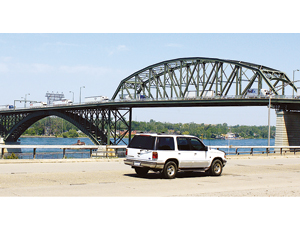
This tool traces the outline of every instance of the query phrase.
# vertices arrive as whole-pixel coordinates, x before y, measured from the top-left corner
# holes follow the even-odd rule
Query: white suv
[[[137,174],[141,176],[145,176],[149,170],[158,171],[162,172],[163,176],[168,179],[172,179],[175,178],[177,171],[206,171],[210,173],[210,175],[216,176],[220,176],[227,161],[225,156],[225,152],[219,150],[211,149],[204,145],[201,140],[194,136],[186,135],[153,134],[140,133],[135,135],[129,144],[126,150],[126,158],[124,161],[125,164],[130,165],[134,168]]]

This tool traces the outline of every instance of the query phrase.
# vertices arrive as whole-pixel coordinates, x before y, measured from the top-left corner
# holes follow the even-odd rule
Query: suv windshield
[[[139,135],[135,135],[128,146],[130,148],[146,149],[150,150],[154,150],[155,137],[153,136]]]

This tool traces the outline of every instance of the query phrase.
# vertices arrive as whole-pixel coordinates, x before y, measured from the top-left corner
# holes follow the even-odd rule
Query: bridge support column
[[[15,153],[20,153],[22,152],[21,148],[2,148],[2,158],[3,158],[5,153],[10,153],[8,154]],[[6,140],[6,143],[2,137],[0,137],[0,145],[20,145],[20,142],[7,142]]]
[[[111,126],[111,111],[109,108],[108,113],[108,117],[107,122],[108,120],[107,133],[107,145],[110,145],[110,140]]]
[[[129,134],[128,145],[131,140],[131,130],[132,116],[132,108],[130,108],[129,111],[129,125],[128,130]]]
[[[276,131],[275,142],[275,146],[299,146],[300,144],[300,112],[295,112],[279,111],[275,113],[277,114],[276,122]],[[285,151],[291,151],[288,149],[282,149]],[[277,152],[278,151],[280,150],[275,148]]]

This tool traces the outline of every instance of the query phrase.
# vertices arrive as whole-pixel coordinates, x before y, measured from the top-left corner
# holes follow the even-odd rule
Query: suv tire
[[[167,179],[174,179],[176,177],[177,169],[177,164],[173,161],[168,161],[165,165],[163,171],[163,176]]]
[[[143,177],[146,176],[149,170],[148,168],[135,168],[135,171],[138,175],[139,176]]]
[[[209,174],[212,176],[220,176],[222,172],[223,166],[223,162],[222,164],[221,160],[217,159],[213,161],[210,168],[209,169]]]

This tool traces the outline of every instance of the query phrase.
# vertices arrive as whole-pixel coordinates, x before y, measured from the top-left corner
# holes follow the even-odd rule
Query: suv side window
[[[173,137],[158,137],[157,140],[157,150],[175,150],[174,139]]]
[[[185,150],[190,151],[188,150],[204,151],[206,150],[205,146],[202,142],[195,138],[179,137],[177,137],[178,150]]]
[[[178,150],[190,150],[189,141],[188,143],[188,138],[182,137],[177,137]]]
[[[193,150],[204,151],[205,149],[205,145],[197,139],[193,138],[190,139],[191,145],[191,149]]]

